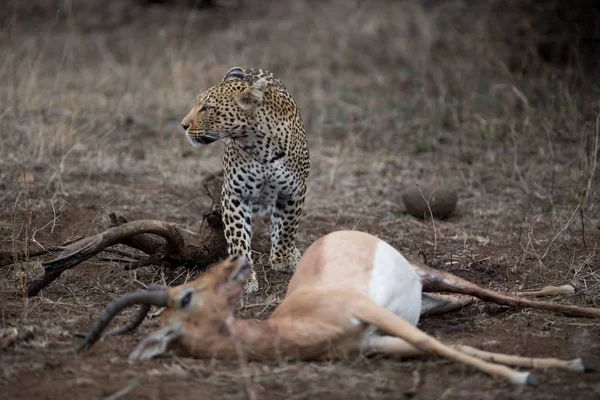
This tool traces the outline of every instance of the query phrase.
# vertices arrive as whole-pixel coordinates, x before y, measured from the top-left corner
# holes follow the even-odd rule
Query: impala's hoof
[[[581,363],[583,367],[583,372],[588,373],[599,372],[599,368],[597,364],[591,360],[583,358],[582,357],[581,362]]]
[[[518,385],[537,386],[539,382],[537,377],[534,373],[530,372],[522,372],[514,371],[509,377],[509,381],[514,384]]]
[[[529,386],[538,386],[539,383],[536,375],[532,373],[528,373],[527,377],[525,381],[525,384]]]

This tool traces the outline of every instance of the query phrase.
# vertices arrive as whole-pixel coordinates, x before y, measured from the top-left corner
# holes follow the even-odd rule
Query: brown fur
[[[309,246],[302,258],[295,273],[289,283],[286,295],[288,295],[300,287],[328,286],[357,287],[361,292],[366,293],[367,287],[372,269],[376,250],[379,239],[373,236],[357,231],[338,231],[331,235],[327,235],[319,239]],[[348,268],[348,262],[352,262],[352,267]],[[351,256],[347,253],[350,248]]]

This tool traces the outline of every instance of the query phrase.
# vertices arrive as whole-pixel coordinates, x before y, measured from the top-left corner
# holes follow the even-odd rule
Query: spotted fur
[[[271,250],[269,260],[274,270],[293,271],[300,258],[300,254],[295,244],[298,225],[305,199],[306,183],[310,168],[310,161],[303,123],[296,104],[282,83],[269,71],[234,67],[229,70],[220,83],[210,88],[199,96],[194,106],[182,122],[189,140],[196,147],[225,139],[224,166],[224,181],[222,193],[223,218],[229,253],[242,255],[252,260],[251,248],[252,222],[253,215],[265,215],[271,212],[270,227]],[[246,291],[253,292],[259,289],[256,275],[253,271],[246,284]]]

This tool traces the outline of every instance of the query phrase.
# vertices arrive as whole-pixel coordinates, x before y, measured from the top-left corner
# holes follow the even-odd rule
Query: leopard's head
[[[244,80],[244,73],[238,66],[230,69],[221,82],[211,87],[199,96],[191,110],[182,121],[182,125],[191,144],[196,147],[214,142],[221,139],[243,137],[243,135],[251,135],[257,130],[254,113],[263,100],[263,95],[267,87],[267,79],[261,78],[252,84]]]

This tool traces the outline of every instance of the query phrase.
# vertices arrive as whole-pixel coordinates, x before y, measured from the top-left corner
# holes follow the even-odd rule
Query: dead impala
[[[533,373],[517,371],[508,367],[557,368],[580,372],[589,372],[598,370],[592,363],[579,358],[568,361],[551,358],[533,358],[486,352],[462,345],[446,345],[416,327],[421,314],[446,312],[464,306],[477,298],[511,307],[527,307],[559,312],[572,316],[599,318],[600,309],[558,304],[531,300],[523,297],[570,293],[574,290],[571,286],[549,287],[536,291],[511,294],[491,291],[456,276],[409,261],[389,244],[371,235],[355,231],[338,231],[320,238],[306,250],[289,284],[285,298],[268,319],[263,321],[236,319],[234,315],[246,280],[251,272],[251,265],[243,257],[231,256],[193,281],[176,287],[151,287],[147,291],[125,294],[109,305],[78,348],[83,351],[100,338],[104,329],[118,312],[135,304],[143,305],[133,322],[124,328],[104,335],[121,333],[132,330],[140,324],[152,305],[166,308],[162,314],[162,328],[141,341],[130,355],[130,359],[148,359],[164,352],[174,344],[190,356],[201,358],[236,359],[241,356],[251,360],[275,360],[283,358],[302,360],[338,358],[364,353],[383,353],[401,356],[438,355],[469,365],[493,376],[520,385],[537,385],[537,379]],[[422,292],[449,292],[468,296],[426,294]]]

